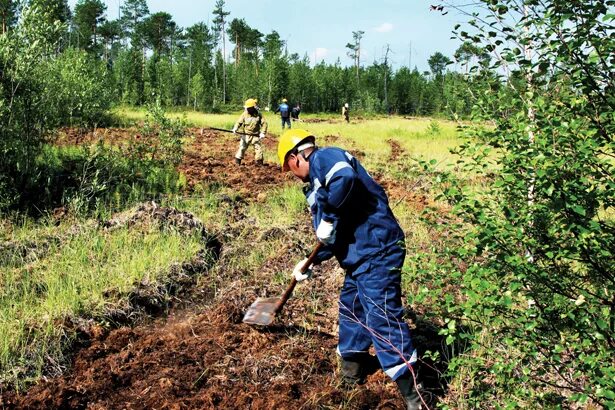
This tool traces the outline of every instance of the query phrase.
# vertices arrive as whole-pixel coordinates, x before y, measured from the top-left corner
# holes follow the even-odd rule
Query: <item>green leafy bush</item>
[[[39,205],[53,206],[66,205],[78,213],[86,213],[96,209],[102,204],[107,208],[121,208],[127,203],[132,203],[146,199],[154,199],[166,194],[176,193],[183,188],[183,183],[176,168],[183,156],[182,138],[184,133],[184,123],[180,120],[172,120],[166,117],[164,111],[158,106],[151,106],[148,112],[148,116],[140,132],[124,144],[112,147],[108,146],[101,140],[95,145],[78,148],[49,148],[41,158],[40,165],[48,168],[41,174],[47,177],[47,181],[40,181],[39,186],[46,187],[45,196],[47,202]]]
[[[43,147],[52,128],[65,125],[84,127],[103,123],[112,99],[111,88],[106,81],[106,70],[103,64],[94,60],[84,52],[70,49],[58,55],[58,39],[63,27],[59,22],[51,24],[44,11],[35,7],[26,7],[22,13],[17,26],[0,36],[0,132],[0,211],[32,205],[41,205],[46,201],[36,202],[41,192],[58,189],[49,183],[57,178],[51,165],[41,163]]]
[[[45,92],[48,96],[47,110],[52,114],[50,121],[51,125],[87,127],[92,126],[101,126],[108,122],[107,113],[114,99],[113,86],[104,63],[95,59],[82,50],[68,49],[56,58],[49,61],[40,68],[40,76],[45,79]]]
[[[441,177],[444,187],[443,196],[453,207],[454,214],[445,227],[451,233],[441,244],[439,259],[424,265],[416,279],[427,296],[439,301],[447,318],[447,343],[461,343],[470,349],[452,359],[449,369],[460,386],[456,407],[462,402],[472,409],[489,402],[495,408],[542,407],[554,408],[595,405],[615,409],[615,318],[613,262],[615,254],[613,137],[615,128],[612,62],[608,62],[615,44],[608,32],[613,20],[605,5],[551,1],[518,9],[513,1],[501,0],[484,2],[493,14],[484,18],[500,31],[486,31],[478,21],[470,22],[476,33],[461,32],[462,37],[484,42],[501,56],[494,68],[513,70],[507,84],[496,80],[489,91],[482,96],[475,115],[479,121],[494,120],[494,128],[468,129],[469,141],[460,148],[460,166],[477,180],[493,181],[481,191],[469,189],[451,175]],[[442,227],[442,220],[431,217],[435,228]],[[501,14],[513,13],[518,18],[500,19]],[[498,169],[494,179],[491,170]]]
[[[38,171],[35,166],[37,156],[42,146],[44,137],[53,114],[48,108],[48,95],[45,91],[46,78],[40,75],[41,62],[45,60],[51,55],[53,48],[47,39],[55,37],[61,26],[49,24],[36,9],[24,8],[18,26],[0,36],[0,204],[1,210],[20,202],[21,190]]]

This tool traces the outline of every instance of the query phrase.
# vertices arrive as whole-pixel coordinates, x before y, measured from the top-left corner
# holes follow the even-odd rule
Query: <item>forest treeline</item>
[[[418,115],[468,116],[471,110],[472,100],[470,89],[476,87],[477,76],[468,75],[469,64],[490,62],[487,54],[469,42],[464,43],[452,57],[459,63],[463,73],[448,71],[447,66],[453,61],[439,52],[434,52],[429,59],[430,71],[422,72],[409,67],[393,68],[390,59],[390,50],[386,45],[382,60],[361,65],[361,42],[364,32],[359,30],[349,34],[349,41],[346,47],[351,67],[338,60],[334,65],[322,62],[312,65],[308,56],[293,53],[282,38],[284,34],[275,31],[265,34],[250,26],[246,19],[233,17],[225,8],[225,1],[217,0],[210,25],[200,22],[185,28],[179,27],[168,12],[151,13],[146,0],[127,0],[122,2],[119,15],[114,20],[106,12],[106,5],[100,0],[79,0],[72,11],[65,0],[30,0],[25,2],[3,1],[0,12],[3,33],[14,29],[24,8],[30,7],[48,23],[57,26],[49,41],[48,57],[70,65],[74,60],[99,74],[97,80],[105,83],[104,104],[109,102],[138,106],[157,101],[167,107],[183,107],[212,112],[223,110],[226,105],[240,105],[247,97],[257,97],[262,107],[273,107],[283,98],[302,105],[304,111],[314,112],[337,111],[347,101],[356,111]]]

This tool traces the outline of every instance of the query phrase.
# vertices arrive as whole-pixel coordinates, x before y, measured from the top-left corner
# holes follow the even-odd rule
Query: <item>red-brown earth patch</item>
[[[241,323],[244,311],[261,290],[224,277],[224,288],[210,306],[173,311],[168,318],[160,318],[149,324],[133,327],[122,327],[110,332],[92,331],[89,345],[78,352],[69,373],[61,377],[42,381],[21,395],[7,394],[0,398],[0,404],[7,408],[46,409],[84,408],[93,409],[273,409],[309,409],[332,408],[359,409],[388,409],[403,408],[393,383],[381,372],[372,375],[366,385],[348,390],[339,386],[336,353],[335,292],[341,278],[330,263],[312,282],[299,288],[272,327],[264,328],[253,327]],[[281,264],[289,265],[283,253],[266,265],[263,274]],[[306,313],[314,309],[315,297],[323,304],[314,319],[306,320]],[[272,286],[268,296],[280,294],[283,288]]]
[[[266,163],[260,166],[255,163],[253,146],[249,147],[240,166],[236,165],[234,157],[239,145],[239,140],[235,135],[206,130],[192,129],[191,133],[193,141],[186,146],[185,155],[179,167],[180,171],[186,175],[190,188],[202,183],[220,183],[235,189],[244,196],[255,197],[260,193],[272,188],[281,186],[284,181],[290,181],[294,178],[289,173],[282,173],[277,163]],[[270,135],[263,140],[264,150],[271,152],[277,152],[277,137]]]

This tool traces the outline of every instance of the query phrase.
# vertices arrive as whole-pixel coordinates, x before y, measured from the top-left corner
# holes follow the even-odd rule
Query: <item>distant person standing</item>
[[[244,104],[245,109],[235,124],[232,130],[234,134],[241,128],[243,128],[243,135],[241,136],[239,148],[235,156],[235,161],[237,165],[241,164],[244,155],[249,145],[253,145],[255,150],[255,160],[258,165],[263,165],[263,153],[261,141],[265,136],[268,127],[266,122],[259,111],[257,105],[257,100],[253,99],[247,99]]]
[[[287,99],[285,97],[280,105],[276,108],[275,113],[279,112],[281,116],[281,120],[282,128],[283,130],[285,128],[285,124],[287,124],[289,129],[291,128],[290,112],[290,108],[287,103]]]
[[[349,104],[347,103],[345,103],[342,109],[342,114],[346,122],[349,123]]]
[[[292,109],[291,114],[292,120],[297,121],[299,121],[299,116],[301,111],[301,107],[299,103],[297,103],[295,107]]]

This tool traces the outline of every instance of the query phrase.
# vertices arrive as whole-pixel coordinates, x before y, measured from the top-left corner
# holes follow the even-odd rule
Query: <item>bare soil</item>
[[[278,164],[265,163],[262,167],[255,163],[253,147],[249,147],[240,166],[236,165],[234,157],[239,145],[239,140],[235,135],[212,131],[196,129],[189,130],[193,138],[193,142],[187,146],[184,158],[178,169],[187,176],[189,186],[194,187],[199,184],[206,183],[219,183],[230,187],[246,197],[254,197],[263,192],[274,187],[279,187],[283,181],[292,181],[292,176],[286,173],[282,173]],[[277,152],[277,139],[271,135],[263,140],[265,150],[271,152]]]
[[[298,286],[293,296],[272,326],[263,329],[240,323],[244,313],[257,296],[280,296],[286,285],[270,283],[276,272],[290,271],[301,250],[293,243],[291,233],[273,229],[255,236],[255,240],[266,240],[270,237],[287,237],[289,245],[281,249],[249,277],[225,264],[224,247],[216,269],[207,270],[199,285],[194,285],[183,303],[176,303],[167,315],[152,319],[149,323],[110,329],[91,324],[85,331],[69,372],[59,377],[45,378],[25,392],[5,392],[0,395],[0,408],[15,409],[361,409],[403,409],[403,403],[393,383],[380,371],[370,376],[366,385],[350,388],[340,385],[335,349],[337,341],[337,296],[343,275],[333,261],[318,267],[314,279]],[[241,193],[246,202],[259,200],[258,195],[293,178],[281,173],[276,163],[256,167],[250,149],[243,165],[235,166],[233,158],[238,142],[231,136],[194,129],[190,131],[194,138],[180,167],[192,188],[203,182],[224,184]],[[412,316],[410,325],[416,328],[413,338],[420,352],[440,349],[442,343],[436,327]],[[392,191],[391,200],[414,200],[421,207],[421,200],[407,195],[403,185],[385,180],[384,187]],[[434,394],[442,395],[438,368],[426,366],[427,385]],[[129,130],[111,130],[101,134],[112,143],[122,143],[135,135]],[[95,140],[97,136],[72,133],[69,129],[63,143],[81,143]],[[200,226],[188,215],[172,211],[170,216],[191,228]],[[113,219],[108,226],[133,223],[134,216]],[[274,151],[276,140],[265,139],[265,149]],[[154,219],[167,210],[145,209]],[[224,235],[232,237],[234,227],[230,227]],[[308,222],[300,230],[309,233]],[[243,205],[231,202],[231,208]]]

